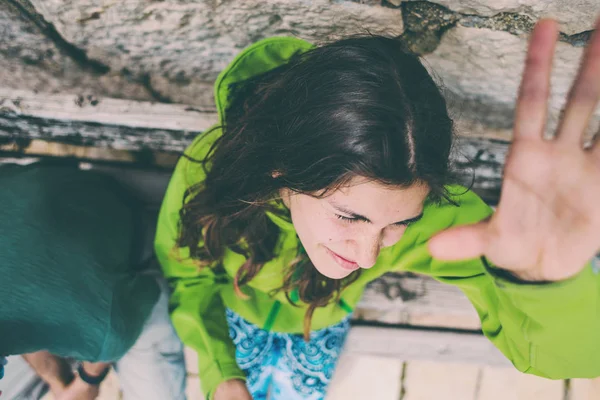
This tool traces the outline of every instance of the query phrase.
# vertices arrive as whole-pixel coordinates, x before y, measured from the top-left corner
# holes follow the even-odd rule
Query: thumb
[[[486,247],[489,222],[487,220],[471,225],[467,225],[449,229],[435,235],[429,240],[428,247],[430,252],[434,258],[449,261],[476,258],[483,255]]]

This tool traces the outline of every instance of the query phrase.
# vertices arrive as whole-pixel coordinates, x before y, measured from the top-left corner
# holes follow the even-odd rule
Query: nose
[[[360,250],[356,261],[360,267],[364,269],[368,269],[374,266],[376,262],[382,246],[381,240],[381,236],[379,235],[372,235],[368,237],[364,237],[360,244]]]

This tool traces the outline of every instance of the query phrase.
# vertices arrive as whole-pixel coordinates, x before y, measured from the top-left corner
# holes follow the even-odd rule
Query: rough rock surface
[[[76,57],[69,55],[71,49],[67,48],[51,38],[48,32],[28,19],[19,9],[6,2],[0,2],[0,86],[18,89],[25,89],[51,93],[64,92],[78,92],[106,93],[114,97],[129,98],[139,100],[153,100],[151,96],[143,85],[129,80],[121,74],[116,74],[105,69],[101,63],[90,63]]]
[[[231,1],[191,1],[181,0],[159,1],[130,0],[122,2],[103,0],[30,0],[38,17],[50,23],[64,40],[83,51],[89,59],[99,61],[113,72],[147,84],[159,96],[159,100],[201,105],[211,104],[211,86],[219,71],[244,47],[262,38],[275,35],[291,35],[318,42],[346,33],[364,32],[400,34],[402,30],[401,10],[346,1],[315,0]]]
[[[459,13],[483,16],[488,17],[501,13],[512,13],[526,15],[536,20],[540,18],[549,17],[557,19],[561,25],[561,30],[566,34],[571,35],[592,29],[595,20],[600,10],[600,3],[596,0],[436,0],[435,2]]]
[[[444,35],[440,44],[434,52],[424,57],[428,64],[440,79],[444,86],[455,118],[465,120],[472,120],[481,126],[507,132],[496,136],[505,136],[510,128],[517,94],[524,63],[527,41],[507,32],[457,26]],[[552,81],[552,95],[549,104],[549,131],[555,127],[559,113],[577,69],[579,61],[583,53],[583,48],[559,42],[556,49]]]
[[[562,22],[561,41],[558,45],[553,82],[555,92],[550,106],[552,127],[577,66],[595,17],[600,11],[599,0],[439,0],[435,2],[388,0],[193,0],[129,0],[118,2],[111,0],[5,0],[0,6],[0,86],[54,93],[73,93],[90,92],[97,96],[189,104],[198,107],[213,107],[212,84],[219,72],[244,47],[262,38],[274,35],[292,35],[318,43],[344,34],[367,31],[401,36],[416,52],[423,54],[429,66],[445,87],[451,109],[460,133],[509,138],[519,78],[522,71],[528,34],[537,18],[551,16]]]

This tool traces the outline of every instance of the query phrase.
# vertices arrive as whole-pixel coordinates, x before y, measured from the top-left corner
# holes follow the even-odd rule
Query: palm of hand
[[[600,248],[600,195],[600,162],[591,154],[585,154],[582,150],[565,148],[552,141],[521,141],[513,146],[505,169],[502,193],[498,209],[489,222],[487,243],[484,253],[494,264],[511,271],[526,280],[539,280],[556,281],[565,279],[577,274],[585,264]]]
[[[583,149],[582,137],[600,95],[600,29],[597,29],[588,47],[584,61],[569,96],[568,102],[555,138],[547,141],[543,137],[553,51],[557,35],[555,22],[546,20],[537,25],[532,35],[516,111],[513,142],[505,167],[500,200],[497,211],[490,219],[475,225],[451,229],[436,236],[430,243],[431,252],[436,257],[444,259],[457,259],[484,256],[497,266],[525,280],[559,281],[576,275],[600,249],[600,171],[600,144],[596,144],[589,149]]]

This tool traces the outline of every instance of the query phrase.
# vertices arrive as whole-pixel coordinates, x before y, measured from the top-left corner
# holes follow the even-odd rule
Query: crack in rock
[[[507,32],[516,36],[523,36],[531,32],[535,24],[535,20],[526,15],[510,12],[501,12],[490,17],[470,14],[465,14],[453,11],[439,4],[427,1],[405,1],[400,4],[405,28],[405,32],[400,37],[414,53],[421,55],[428,54],[434,51],[439,44],[444,33],[449,29],[459,24],[464,27],[481,28]],[[560,32],[559,40],[575,47],[584,47],[594,31],[590,30],[570,35]]]
[[[70,58],[75,62],[83,69],[97,75],[104,75],[111,71],[110,66],[97,60],[88,57],[86,51],[76,46],[65,39],[62,36],[56,29],[53,24],[48,22],[35,8],[28,0],[8,0],[8,4],[22,16],[33,23],[65,56]],[[149,75],[133,76],[125,67],[118,73],[131,82],[141,85],[154,100],[165,103],[173,103],[172,99],[168,96],[161,93],[153,86]],[[93,12],[86,17],[75,21],[81,25],[91,20],[98,19],[103,11],[103,8]]]
[[[405,29],[404,33],[399,37],[407,46],[413,52],[421,55],[431,53],[437,48],[444,33],[449,29],[455,26],[459,18],[459,14],[450,10],[443,6],[433,3],[425,1],[419,1],[415,2],[403,2],[400,6]]]
[[[38,13],[33,5],[27,0],[7,0],[8,4],[11,5],[23,16],[34,23],[41,31],[48,38],[62,51],[71,58],[84,69],[88,70],[101,75],[108,73],[111,70],[109,66],[99,61],[91,59],[87,56],[86,52],[64,39],[51,23],[47,22],[42,15]]]
[[[476,15],[463,14],[458,23],[463,26],[468,27],[485,28],[500,31],[505,31],[514,35],[519,36],[528,34],[533,28],[535,24],[535,20],[526,15],[509,12],[502,12],[490,17],[484,17]],[[591,30],[570,35],[560,32],[559,36],[559,40],[563,42],[568,43],[576,47],[584,47],[587,43],[593,31]]]

